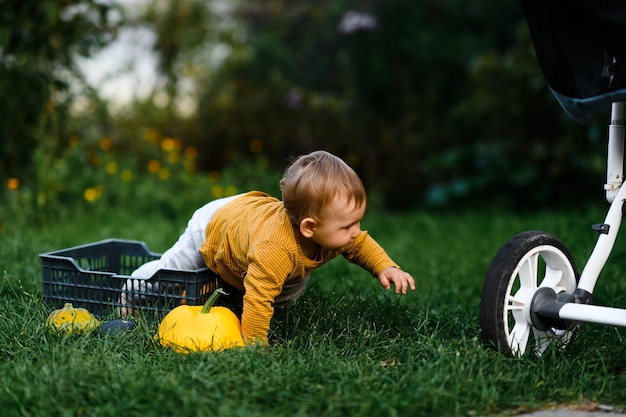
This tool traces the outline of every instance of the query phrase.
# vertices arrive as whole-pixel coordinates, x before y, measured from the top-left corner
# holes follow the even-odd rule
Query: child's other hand
[[[394,284],[396,293],[406,294],[408,289],[415,290],[415,284],[414,280],[412,276],[406,272],[398,268],[390,267],[385,269],[379,274],[378,278],[381,284],[386,290],[390,289],[392,283]]]

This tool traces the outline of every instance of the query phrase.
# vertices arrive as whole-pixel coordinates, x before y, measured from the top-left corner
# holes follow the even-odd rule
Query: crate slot
[[[70,302],[76,307],[86,308],[97,317],[119,314],[121,306],[130,309],[134,313],[142,312],[150,316],[161,316],[179,304],[198,305],[203,304],[215,287],[216,276],[207,268],[195,270],[160,270],[149,280],[136,280],[131,277],[132,272],[144,263],[160,258],[160,254],[152,252],[144,242],[130,240],[109,239],[101,241],[52,252],[40,254],[42,265],[42,284],[44,301],[54,309],[62,308],[64,304]],[[123,288],[130,279],[133,285],[128,288]],[[126,295],[126,302],[122,303],[122,293]]]

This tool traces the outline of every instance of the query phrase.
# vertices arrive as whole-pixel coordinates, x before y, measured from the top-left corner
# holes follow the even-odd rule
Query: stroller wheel
[[[551,343],[558,343],[560,347],[565,347],[573,335],[573,330],[552,328],[547,330],[540,330],[534,327],[531,320],[531,305],[534,294],[539,287],[550,287],[557,293],[573,293],[577,285],[579,274],[569,251],[559,239],[547,233],[539,231],[527,231],[511,238],[497,253],[488,270],[484,281],[481,295],[479,316],[482,341],[493,346],[501,352],[514,356],[521,356],[528,352],[532,352],[537,356],[541,356]]]

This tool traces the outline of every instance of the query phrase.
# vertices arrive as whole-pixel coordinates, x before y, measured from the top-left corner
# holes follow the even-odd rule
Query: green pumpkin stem
[[[208,299],[203,306],[203,307],[200,312],[200,314],[204,314],[208,313],[215,303],[221,294],[227,295],[227,293],[221,288],[217,288],[211,295]]]

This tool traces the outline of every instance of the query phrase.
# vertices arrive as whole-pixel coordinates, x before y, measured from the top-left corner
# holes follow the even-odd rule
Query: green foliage
[[[73,92],[70,90],[71,74],[74,69],[74,62],[77,56],[87,57],[112,39],[112,35],[121,17],[115,6],[93,0],[4,0],[0,9],[0,95],[4,98],[0,104],[0,135],[3,139],[0,143],[0,177],[5,184],[5,178],[18,178],[28,181],[34,178],[33,151],[50,134],[61,135],[65,126],[61,121],[66,116]],[[57,113],[55,131],[46,131],[53,113]],[[43,134],[45,138],[37,137]]]
[[[474,199],[491,198],[495,195],[517,207],[535,206],[550,199],[557,204],[579,203],[598,193],[603,180],[606,140],[599,135],[609,118],[596,119],[589,126],[583,127],[568,120],[549,92],[546,83],[538,69],[526,24],[522,22],[516,25],[514,42],[502,53],[495,51],[476,56],[472,59],[468,75],[473,87],[468,96],[457,103],[450,113],[450,121],[465,133],[438,157],[430,158],[426,170],[440,174],[430,190],[430,199],[444,202],[449,198],[470,196]],[[566,187],[561,184],[576,180],[576,187]]]
[[[53,196],[100,186],[107,177],[95,178],[102,170],[80,173],[73,160],[85,162],[88,155],[77,156],[66,138],[77,137],[85,147],[97,149],[101,138],[108,137],[115,145],[108,158],[116,158],[120,168],[139,174],[154,157],[143,139],[147,128],[197,150],[194,162],[198,172],[236,171],[242,166],[261,164],[264,170],[281,171],[292,156],[323,148],[343,157],[361,175],[368,189],[388,208],[408,208],[422,205],[448,206],[494,201],[514,207],[537,207],[549,200],[567,205],[585,201],[591,195],[600,198],[605,164],[605,112],[584,128],[567,119],[550,94],[538,66],[519,4],[494,0],[419,2],[400,0],[358,2],[323,0],[220,2],[161,0],[133,6],[132,21],[123,21],[116,5],[92,0],[44,1],[12,1],[0,14],[0,92],[7,98],[0,106],[3,117],[0,122],[2,170],[2,184],[9,196],[17,183],[32,190],[36,210],[64,202]],[[155,47],[161,78],[151,94],[114,113],[92,91],[81,89],[73,71],[76,55],[88,55],[109,41],[114,31],[127,25],[147,26],[156,33]],[[70,171],[75,185],[65,181]],[[575,180],[577,187],[564,186]]]
[[[0,208],[0,218],[10,219],[20,212],[19,218],[39,222],[71,218],[75,210],[88,208],[92,213],[104,213],[115,207],[125,207],[133,213],[153,211],[174,218],[189,215],[197,208],[213,199],[258,189],[280,197],[279,183],[280,172],[270,170],[266,160],[259,158],[255,163],[235,164],[227,169],[205,173],[197,172],[197,150],[193,147],[185,147],[179,138],[164,137],[155,129],[145,129],[140,140],[131,142],[132,146],[128,148],[126,142],[118,142],[106,136],[94,143],[72,135],[59,145],[53,136],[45,139],[35,153],[34,158],[37,171],[35,186],[24,185],[6,192],[6,205]]]
[[[282,167],[289,156],[323,148],[340,155],[359,171],[370,189],[379,190],[387,207],[409,207],[417,204],[448,205],[452,203],[503,195],[504,202],[528,206],[542,205],[548,197],[571,203],[584,199],[601,180],[603,147],[598,122],[584,129],[567,120],[551,96],[539,70],[523,16],[517,4],[487,0],[460,5],[457,1],[418,3],[401,0],[368,3],[366,7],[349,1],[246,2],[237,4],[234,14],[237,25],[213,26],[220,35],[200,39],[189,29],[187,38],[175,36],[180,52],[219,41],[230,51],[222,64],[198,75],[197,107],[191,118],[179,124],[187,127],[185,139],[201,148],[200,165],[225,167],[233,160],[242,160],[262,152],[274,167]],[[582,180],[574,193],[561,185],[573,178]],[[183,13],[177,5],[164,13],[164,20],[173,13]],[[159,36],[169,40],[169,31],[159,31]],[[168,48],[158,47],[157,51],[168,56]],[[360,20],[347,24],[356,15]]]

